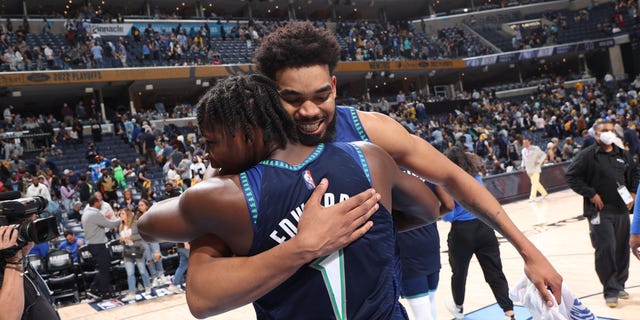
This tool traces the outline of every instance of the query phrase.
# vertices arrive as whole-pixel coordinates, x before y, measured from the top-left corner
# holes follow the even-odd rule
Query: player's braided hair
[[[265,144],[273,144],[279,148],[285,147],[288,141],[297,142],[298,140],[294,123],[290,116],[281,105],[276,85],[272,80],[260,75],[230,77],[219,81],[199,100],[197,107],[197,120],[201,131],[223,124],[228,134],[234,137],[237,129],[241,129],[248,141],[255,141],[251,128],[260,128],[263,132],[263,139]]]
[[[310,22],[295,21],[281,27],[265,37],[262,43],[256,50],[254,54],[254,62],[259,72],[271,79],[275,80],[275,75],[277,71],[286,68],[293,68],[308,67],[318,65],[328,65],[330,74],[332,75],[340,57],[341,48],[333,34],[327,29],[316,27]]]

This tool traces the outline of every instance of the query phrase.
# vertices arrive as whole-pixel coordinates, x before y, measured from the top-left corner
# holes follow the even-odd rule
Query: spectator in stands
[[[542,199],[546,198],[547,194],[548,194],[544,187],[539,181],[542,166],[545,162],[547,157],[545,153],[538,147],[532,144],[530,139],[524,136],[523,141],[522,158],[521,167],[523,172],[526,172],[530,179],[531,185],[531,190],[528,202],[534,202],[536,199],[538,191],[542,195]]]
[[[142,280],[145,291],[147,294],[151,294],[151,284],[147,270],[143,261],[143,255],[134,257],[128,256],[123,257],[127,275],[128,289],[128,293],[122,301],[125,302],[136,300],[136,277],[134,268],[137,267],[139,273]],[[120,237],[120,241],[125,246],[139,248],[143,251],[146,244],[139,234],[137,226],[137,220],[134,219],[134,215],[131,209],[125,208],[119,210],[118,215],[122,221],[119,228]]]
[[[624,140],[624,144],[628,151],[633,155],[636,160],[640,158],[640,140],[638,137],[638,133],[636,130],[636,123],[632,122],[623,121],[622,124]]]
[[[580,149],[580,147],[574,142],[573,137],[569,136],[565,140],[562,151],[562,157],[564,161],[570,160],[575,156]]]
[[[49,189],[45,184],[41,183],[40,179],[39,177],[34,175],[32,178],[32,184],[28,186],[27,190],[26,191],[26,197],[28,197],[41,196],[50,201],[51,201],[51,195]]]
[[[41,242],[43,243],[34,244],[34,245],[29,252],[29,254],[35,254],[39,256],[44,259],[47,255],[48,254],[50,249],[49,244],[48,242]]]
[[[116,48],[114,53],[114,57],[118,60],[119,60],[122,67],[128,67],[127,62],[127,51],[123,42],[122,38],[116,43]]]
[[[121,219],[111,220],[112,216],[105,216],[100,212],[103,201],[95,194],[88,199],[88,206],[84,211],[82,217],[82,224],[85,232],[88,248],[95,260],[98,272],[95,276],[87,291],[90,294],[99,299],[113,297],[113,293],[111,288],[110,269],[110,256],[106,246],[107,238],[105,234],[105,228],[112,228],[116,227],[121,223]]]
[[[91,118],[90,122],[92,137],[93,140],[97,142],[101,142],[102,140],[102,128],[100,122],[101,121],[96,118],[98,117],[93,117],[95,118]]]
[[[141,188],[139,189],[146,188],[151,188],[151,181],[149,177],[149,174],[146,160],[142,160],[141,159],[139,168],[136,169],[136,174],[137,178],[136,183],[136,187]]]
[[[94,65],[95,68],[99,68],[100,69],[104,67],[104,63],[103,59],[104,51],[99,41],[96,41],[91,49],[92,57],[95,64]]]
[[[80,98],[77,103],[75,109],[75,113],[78,118],[79,119],[84,120],[88,119],[88,114],[84,105],[83,101]]]
[[[115,179],[116,183],[116,188],[118,188],[123,189],[127,187],[126,179],[125,177],[124,170],[121,165],[119,160],[117,158],[113,158],[112,160],[111,158],[111,167],[113,171],[113,178]]]
[[[64,233],[65,241],[59,244],[57,250],[64,250],[69,251],[72,255],[74,262],[78,262],[77,252],[79,248],[85,245],[86,240],[81,237],[76,237],[72,230],[65,230]]]
[[[119,202],[119,207],[122,208],[127,208],[133,210],[137,207],[138,203],[133,197],[132,190],[128,188],[123,191],[123,196],[122,201]]]
[[[118,197],[116,192],[117,184],[112,174],[106,166],[101,169],[101,175],[98,186],[103,198],[108,202],[117,201]]]
[[[69,181],[69,177],[65,176],[63,182],[60,188],[61,197],[60,198],[63,206],[68,212],[72,210],[72,202],[76,195],[77,185],[72,185]],[[65,169],[65,171],[67,170],[69,169]]]
[[[558,152],[559,152],[558,143],[558,138],[552,138],[550,142],[547,145],[547,152],[546,150],[547,161],[552,164],[557,163],[562,161],[562,158],[557,156]]]
[[[77,186],[77,190],[79,194],[79,198],[83,203],[87,203],[89,199],[93,192],[93,187],[87,180],[87,175],[85,174],[81,174],[79,178],[79,181]]]
[[[160,200],[168,199],[171,198],[176,197],[180,195],[180,191],[174,187],[174,184],[170,182],[166,182],[168,183],[165,183],[165,191],[163,195],[161,196]]]
[[[67,219],[71,220],[75,220],[79,223],[81,221],[82,213],[81,214],[82,206],[82,202],[80,201],[74,201],[73,205],[71,210],[67,211]]]
[[[199,182],[204,178],[204,174],[206,170],[206,166],[204,164],[201,156],[195,155],[193,158],[192,163],[190,168],[192,180],[191,181],[191,185],[193,185]]]
[[[82,143],[84,137],[83,126],[80,119],[78,118],[76,118],[72,127],[72,129],[70,132],[71,137],[73,140],[73,132],[75,132],[77,133],[77,137],[78,143]]]
[[[156,138],[153,134],[151,128],[147,125],[143,132],[138,135],[137,139],[140,145],[141,154],[145,156],[146,162],[152,165],[158,165],[158,162],[156,156],[155,146]]]
[[[171,281],[164,276],[164,269],[162,263],[162,257],[159,244],[158,242],[147,242],[144,255],[147,265],[149,269],[151,278],[153,278],[152,285],[155,287],[165,285]],[[135,217],[136,222],[148,210],[150,206],[150,202],[145,199],[141,199],[138,204],[138,206]]]
[[[189,161],[189,155],[185,153],[185,154],[182,155],[182,158],[178,165],[176,169],[182,181],[182,185],[186,188],[190,186],[191,184],[192,173],[190,169],[192,163],[190,159]]]

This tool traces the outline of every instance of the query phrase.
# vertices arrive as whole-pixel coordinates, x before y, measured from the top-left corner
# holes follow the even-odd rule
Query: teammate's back
[[[390,212],[383,205],[372,217],[373,227],[360,239],[338,252],[305,265],[286,281],[254,303],[259,319],[329,319],[405,319],[407,314],[399,303],[398,262],[395,250],[395,228]],[[255,255],[289,239],[296,234],[298,221],[304,204],[320,179],[327,178],[331,183],[324,197],[324,206],[332,205],[371,187],[371,173],[368,162],[361,149],[352,144],[342,143],[320,144],[304,162],[297,166],[291,166],[284,162],[276,160],[263,161],[260,165],[240,175],[240,179],[254,223],[254,237],[249,255]]]

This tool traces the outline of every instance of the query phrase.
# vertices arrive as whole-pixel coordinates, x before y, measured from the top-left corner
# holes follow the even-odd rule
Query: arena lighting
[[[93,93],[94,91],[95,90],[91,87],[86,87],[84,91],[86,92],[84,93]]]
[[[12,91],[11,94],[12,97],[21,97],[22,95],[21,91],[17,90],[16,91]]]
[[[154,89],[153,84],[146,84],[145,86],[145,90],[152,90]]]
[[[196,80],[196,85],[201,85],[202,81],[199,79]]]
[[[210,86],[210,82],[208,81],[204,81],[203,83],[202,81],[202,86],[204,87],[208,87]]]

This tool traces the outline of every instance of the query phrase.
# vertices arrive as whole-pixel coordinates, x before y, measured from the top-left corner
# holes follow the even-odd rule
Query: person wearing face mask
[[[636,192],[640,179],[640,172],[632,155],[627,151],[619,147],[615,142],[617,138],[614,132],[614,126],[612,122],[599,120],[594,127],[596,143],[579,152],[569,167],[565,177],[569,187],[584,198],[583,205],[584,209],[583,213],[589,224],[590,238],[595,251],[595,264],[596,272],[603,287],[603,293],[606,305],[614,309],[618,304],[618,299],[629,299],[629,295],[625,290],[625,283],[628,278],[628,274],[630,258],[629,233],[630,228],[629,211],[633,206]]]

